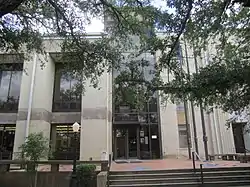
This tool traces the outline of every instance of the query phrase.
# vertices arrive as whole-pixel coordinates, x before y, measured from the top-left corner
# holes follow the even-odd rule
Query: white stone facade
[[[85,94],[82,97],[82,105],[81,112],[72,114],[60,112],[52,112],[53,95],[55,72],[55,58],[53,58],[53,54],[60,51],[59,45],[60,41],[55,39],[45,39],[47,57],[33,53],[29,59],[24,61],[25,72],[23,72],[21,84],[18,112],[12,114],[0,113],[0,124],[16,124],[16,128],[14,144],[14,153],[19,151],[19,146],[23,143],[28,132],[38,132],[42,131],[47,138],[55,138],[51,129],[54,123],[71,123],[78,122],[81,124],[80,155],[80,160],[88,160],[91,158],[95,160],[101,159],[103,154],[112,154],[112,74],[107,72],[100,77],[100,90],[95,89],[87,86]],[[163,105],[160,101],[160,127],[161,131],[160,136],[162,157],[174,156],[175,157],[187,156],[188,152],[187,148],[180,148],[178,125],[179,121],[178,116],[183,118],[184,113],[178,115],[176,109],[176,104],[169,103]],[[213,112],[205,113],[205,122],[208,141],[209,154],[219,154],[234,153],[235,149],[232,129],[225,126],[226,121],[229,115],[216,108]],[[204,158],[204,149],[200,110],[197,106],[194,108],[198,139],[199,154]],[[194,150],[194,137],[192,117],[190,102],[188,102],[188,122],[190,126],[192,150]],[[190,58],[190,67],[192,72],[194,72],[194,63],[192,58]],[[45,62],[44,68],[39,67],[41,62]],[[188,56],[192,57],[192,52],[189,48]],[[159,54],[156,52],[156,59]],[[163,73],[163,78],[166,78]],[[200,62],[202,65],[202,58]]]

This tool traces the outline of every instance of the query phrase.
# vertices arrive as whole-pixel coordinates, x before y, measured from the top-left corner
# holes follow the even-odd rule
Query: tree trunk
[[[25,0],[0,0],[0,18],[5,15],[12,12],[13,11],[19,7]]]

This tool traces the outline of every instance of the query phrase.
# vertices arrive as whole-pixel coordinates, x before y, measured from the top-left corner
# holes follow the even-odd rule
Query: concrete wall
[[[163,105],[162,104],[160,113],[161,115],[161,127],[162,145],[163,157],[173,156],[177,156],[178,154],[179,144],[177,118],[176,110],[176,106],[175,104],[167,103],[167,105]]]
[[[20,151],[19,148],[22,143],[24,143],[25,139],[26,126],[28,125],[28,129],[29,133],[43,132],[44,136],[49,139],[50,137],[50,121],[52,109],[53,90],[54,82],[54,63],[49,55],[43,56],[37,54],[37,59],[34,54],[29,60],[24,62],[24,66],[25,70],[23,73],[22,78],[20,95],[19,108],[16,124],[17,124],[16,128],[14,148],[14,154]],[[31,113],[30,122],[27,123],[28,112],[29,104],[30,94],[33,88],[32,104],[31,107]],[[35,69],[34,86],[35,87],[31,88],[31,84],[33,76],[33,67],[35,63]],[[43,68],[40,67],[44,64]],[[36,59],[36,63],[33,61]]]
[[[98,90],[92,87],[86,87],[86,91],[82,97],[82,106],[81,127],[80,158],[82,160],[89,160],[89,158],[100,160],[103,153],[108,154],[109,150],[108,151],[110,141],[108,139],[108,135],[111,131],[107,128],[110,127],[110,117],[111,109],[112,108],[108,107],[110,92],[110,88],[109,90],[110,84],[109,73],[104,73],[100,78],[100,84],[99,82],[100,89]]]
[[[233,136],[232,127],[229,127],[229,128],[225,125],[228,118],[228,114],[227,114],[222,111],[218,109],[216,110],[217,114],[218,124],[218,128],[220,132],[221,144],[222,150],[222,154],[231,153],[235,153],[234,139]]]
[[[56,172],[58,173],[52,172],[39,172],[38,174],[37,183],[37,187],[67,187],[69,186],[70,172]],[[23,172],[8,172],[6,173],[1,173],[0,178],[0,186],[3,187],[26,187],[31,186],[32,183],[34,179],[31,173]]]
[[[97,187],[106,187],[107,185],[107,181],[108,173],[106,171],[104,172],[105,171],[101,172],[97,175]]]
[[[228,114],[222,112],[221,110],[216,109],[212,112],[208,113],[204,110],[205,125],[208,141],[208,148],[209,154],[233,153],[235,152],[234,145],[232,130],[231,128],[228,129],[226,125],[226,121],[228,118]],[[176,106],[173,104],[168,104],[167,108],[161,107],[161,113],[162,139],[163,155],[181,155],[188,156],[188,152],[187,148],[179,148],[179,144],[178,123],[182,123],[185,122],[185,117],[184,112],[176,112]],[[195,106],[194,111],[197,133],[199,153],[201,157],[205,157],[203,137],[203,132],[201,120],[201,115],[199,107]],[[187,71],[187,62],[189,66],[189,70],[191,74],[196,72],[194,54],[194,52],[191,46],[187,44],[186,46],[188,58],[188,62],[186,58],[182,59],[183,63],[182,66],[183,70]],[[203,67],[209,63],[210,55],[216,53],[212,46],[206,51],[202,51],[201,56],[197,56],[197,62],[198,68]],[[189,102],[188,121],[190,125],[191,137],[192,150],[195,150],[194,141],[193,121],[190,103]],[[162,72],[162,79],[166,82],[173,79],[171,73],[168,77],[168,71],[166,70]],[[183,56],[186,56],[185,46],[183,40],[181,43]],[[156,54],[156,59],[158,60],[160,53],[159,50]]]

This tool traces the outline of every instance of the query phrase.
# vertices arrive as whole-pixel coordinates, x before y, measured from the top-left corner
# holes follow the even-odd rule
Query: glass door
[[[127,157],[127,129],[123,128],[124,129],[120,128],[122,129],[116,129],[116,159],[126,159]]]
[[[139,139],[139,128],[137,127],[121,127],[123,128],[118,128],[114,130],[115,136],[114,146],[115,150],[114,154],[114,158],[119,160],[120,159],[132,159],[139,158],[140,152],[139,153],[140,148]]]
[[[131,128],[128,128],[128,157],[131,158],[138,158],[139,152],[138,154],[139,149],[139,145],[138,128],[133,127],[129,127]]]
[[[3,159],[12,159],[13,148],[14,146],[15,130],[15,126],[13,125],[0,125],[0,160]]]

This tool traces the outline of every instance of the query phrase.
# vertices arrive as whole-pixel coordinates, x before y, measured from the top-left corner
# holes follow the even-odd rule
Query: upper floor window
[[[74,78],[71,73],[66,72],[62,65],[63,64],[56,64],[55,77],[54,96],[53,107],[53,111],[56,112],[80,112],[81,110],[81,91],[79,88],[79,81]]]
[[[176,107],[177,112],[180,111],[185,111],[185,108],[184,103],[178,103],[177,102]]]
[[[190,127],[189,123],[188,126],[185,124],[178,124],[179,140],[179,148],[188,148],[188,141],[190,141],[189,138],[191,134],[190,133]],[[190,144],[191,146],[191,141]],[[188,127],[188,129],[186,128]]]
[[[21,82],[22,74],[22,64],[5,64],[7,65],[3,65],[0,69],[0,112],[17,112],[18,108],[19,99],[20,93]]]

